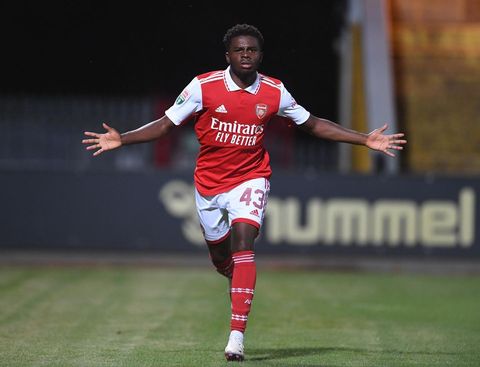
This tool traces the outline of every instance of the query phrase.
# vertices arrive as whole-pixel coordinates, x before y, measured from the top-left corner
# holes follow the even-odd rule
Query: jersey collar
[[[224,72],[224,80],[228,91],[233,91],[242,90],[233,80],[230,74],[230,66],[228,66],[226,70]],[[244,89],[243,90],[252,94],[256,94],[258,91],[260,84],[260,76],[258,72],[257,71],[257,76],[255,82],[248,87]]]

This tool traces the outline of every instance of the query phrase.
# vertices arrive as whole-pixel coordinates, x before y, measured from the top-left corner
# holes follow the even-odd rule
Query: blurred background
[[[264,229],[258,241],[257,251],[282,254],[311,254],[472,257],[480,255],[479,207],[480,171],[480,0],[325,0],[319,3],[299,1],[293,7],[278,7],[275,2],[244,2],[232,8],[223,2],[164,1],[153,6],[138,2],[55,2],[11,1],[0,4],[2,43],[0,98],[0,123],[2,139],[0,146],[0,248],[7,250],[32,249],[83,250],[152,250],[164,252],[205,252],[192,200],[192,177],[198,146],[191,123],[158,141],[125,148],[93,158],[81,143],[84,131],[102,131],[102,121],[124,132],[160,117],[196,74],[226,68],[222,38],[227,29],[237,23],[256,24],[266,39],[262,73],[281,79],[297,101],[312,113],[365,133],[388,123],[388,132],[405,131],[409,144],[394,160],[366,149],[314,139],[293,128],[286,119],[272,119],[265,138],[273,169],[272,190]]]

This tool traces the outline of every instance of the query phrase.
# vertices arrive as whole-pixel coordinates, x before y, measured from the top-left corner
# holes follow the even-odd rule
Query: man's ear
[[[230,60],[229,53],[227,52],[225,52],[225,58],[228,64],[230,64]]]

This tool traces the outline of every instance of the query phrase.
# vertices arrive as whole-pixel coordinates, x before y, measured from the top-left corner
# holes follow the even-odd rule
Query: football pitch
[[[223,351],[228,337],[229,305],[226,280],[209,268],[175,268],[120,266],[60,266],[50,267],[2,266],[0,270],[0,366],[224,366],[237,364],[224,361]],[[350,272],[286,271],[259,268],[256,292],[245,340],[247,366],[480,366],[480,276],[445,276]]]

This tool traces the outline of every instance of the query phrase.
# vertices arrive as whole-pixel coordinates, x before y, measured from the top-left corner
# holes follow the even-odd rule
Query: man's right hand
[[[83,132],[87,136],[93,137],[93,139],[86,139],[82,140],[82,144],[89,144],[85,149],[90,150],[98,149],[92,155],[96,156],[104,152],[104,151],[116,149],[122,145],[121,137],[118,131],[104,123],[103,122],[103,127],[108,131],[102,134],[91,132]]]

